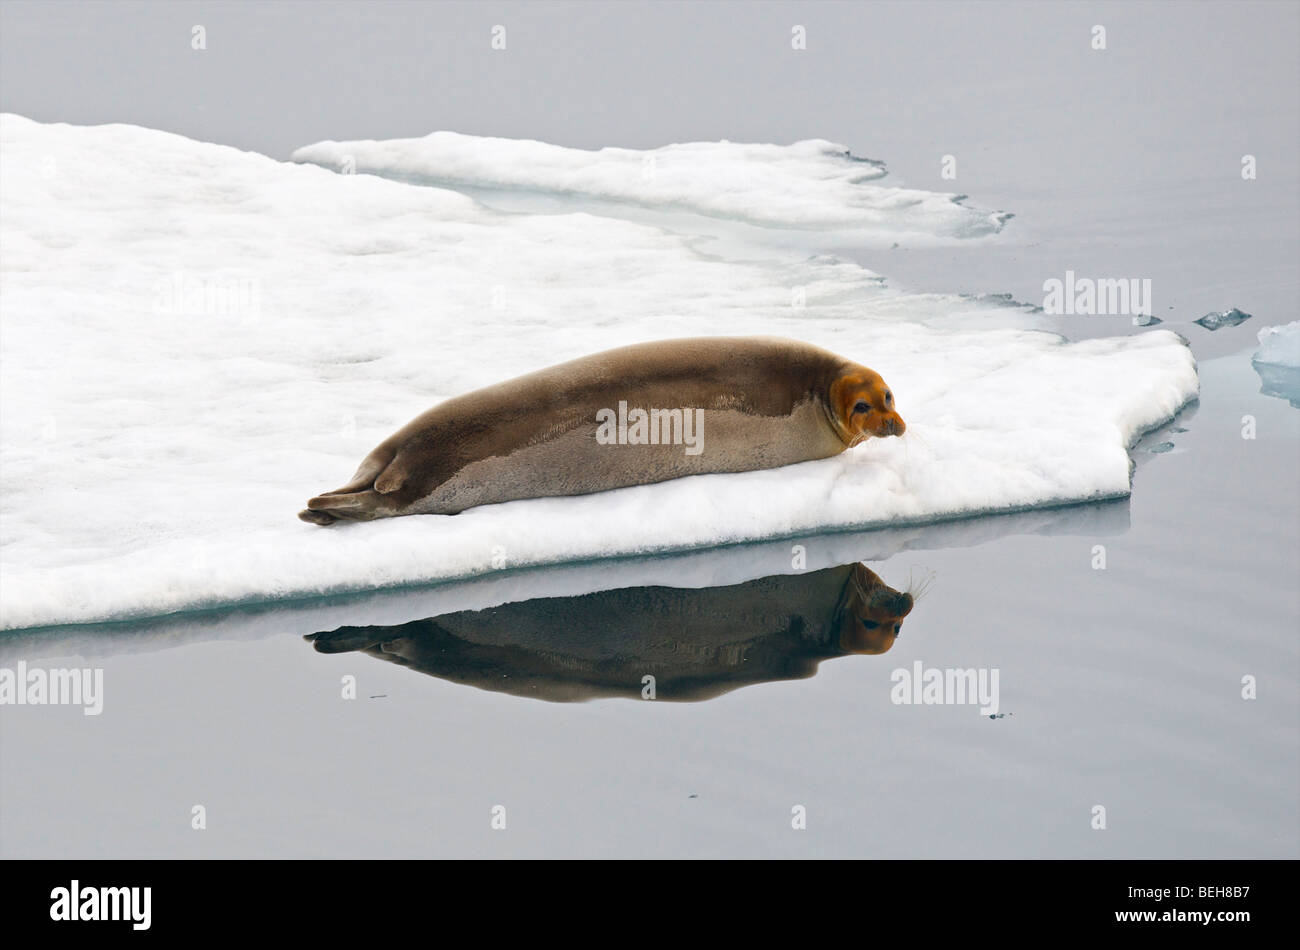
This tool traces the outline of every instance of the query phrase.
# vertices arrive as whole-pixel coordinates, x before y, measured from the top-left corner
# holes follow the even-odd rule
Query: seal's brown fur
[[[530,497],[580,494],[708,472],[747,471],[831,456],[870,436],[901,435],[905,428],[893,405],[893,395],[876,372],[815,346],[787,339],[715,337],[645,343],[594,354],[452,398],[418,416],[369,454],[349,484],[311,499],[299,518],[317,524],[421,513],[452,514],[473,506]],[[621,400],[633,408],[703,410],[702,452],[693,456],[678,445],[605,445],[596,440],[597,412],[614,409]]]

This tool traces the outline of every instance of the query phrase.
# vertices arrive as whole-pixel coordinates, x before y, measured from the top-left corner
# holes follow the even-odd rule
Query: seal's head
[[[892,392],[878,373],[863,366],[851,364],[842,369],[829,388],[829,410],[833,427],[847,446],[854,446],[871,437],[901,436],[906,430],[906,425],[896,409]]]
[[[893,645],[900,631],[903,619],[911,612],[914,602],[913,595],[890,588],[873,572],[860,563],[855,565],[840,601],[839,645],[845,652],[859,654],[880,654],[888,651]]]

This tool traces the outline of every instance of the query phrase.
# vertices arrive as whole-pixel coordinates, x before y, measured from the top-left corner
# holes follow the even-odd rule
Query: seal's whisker
[[[936,571],[930,570],[918,581],[914,581],[909,577],[909,587],[908,591],[912,596],[915,603],[927,595],[937,575]]]
[[[864,601],[868,599],[869,595],[867,591],[862,584],[860,579],[854,574],[850,574],[850,581],[853,586],[855,591]]]
[[[902,439],[906,444],[909,439],[914,439],[920,442],[921,445],[927,449],[932,450],[932,446],[925,437],[913,429],[909,429]]]

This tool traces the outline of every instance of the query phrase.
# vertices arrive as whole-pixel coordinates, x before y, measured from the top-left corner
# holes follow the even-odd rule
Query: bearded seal
[[[475,506],[535,497],[576,495],[706,473],[751,471],[833,456],[869,438],[902,435],[907,427],[895,408],[893,393],[876,371],[818,347],[790,339],[759,337],[711,337],[670,340],[632,345],[590,355],[452,398],[421,414],[370,452],[348,484],[310,499],[299,518],[318,525],[414,514],[454,514]]]
[[[812,677],[822,661],[853,654],[879,655],[890,650],[914,604],[914,594],[893,589],[862,563],[853,563],[799,574],[770,576],[734,585],[697,589],[650,586],[615,589],[574,596],[542,597],[479,610],[459,611],[395,626],[344,627],[306,637],[320,653],[360,652],[451,682],[552,702],[572,702],[600,698],[644,698],[645,676],[653,676],[658,700],[703,701],[751,684]]]

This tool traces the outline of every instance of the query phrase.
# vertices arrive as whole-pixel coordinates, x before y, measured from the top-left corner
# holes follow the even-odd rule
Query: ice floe
[[[947,295],[900,293],[860,266],[828,255],[722,256],[688,235],[589,213],[505,214],[445,188],[325,170],[127,125],[78,127],[0,116],[0,362],[0,469],[4,478],[0,512],[0,626],[12,628],[142,617],[231,604],[279,601],[487,574],[505,568],[672,551],[830,530],[916,523],[1126,495],[1131,487],[1128,448],[1141,433],[1168,419],[1198,391],[1194,359],[1181,338],[1165,330],[1071,344],[1042,331],[997,326],[1017,308]],[[528,500],[467,511],[321,529],[295,519],[307,496],[342,483],[372,446],[437,400],[582,354],[644,339],[758,332],[806,339],[872,366],[889,381],[910,431],[905,438],[867,443],[840,457],[768,471],[698,477],[582,497]],[[823,147],[803,144],[801,166],[758,150],[748,207],[794,184],[833,196],[859,188]],[[907,228],[949,239],[966,227],[930,211],[942,205],[973,214],[939,195],[889,212]],[[498,184],[529,187],[530,170],[504,159],[492,169]],[[670,147],[723,156],[734,170],[746,152],[723,145]],[[805,227],[835,226],[829,196],[802,220]],[[709,203],[705,190],[656,200]]]

